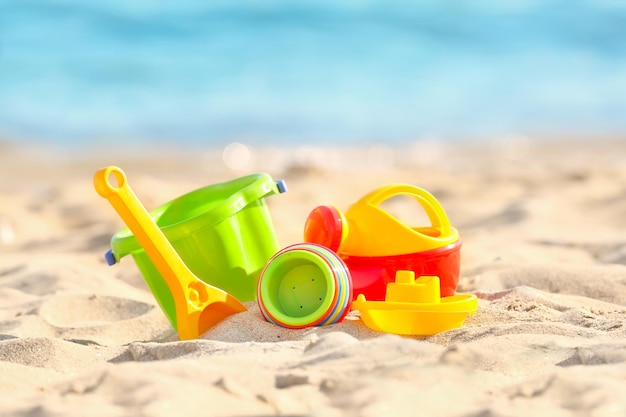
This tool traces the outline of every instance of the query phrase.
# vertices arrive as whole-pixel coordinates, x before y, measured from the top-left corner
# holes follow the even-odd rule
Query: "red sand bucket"
[[[258,307],[267,321],[283,327],[296,329],[314,326],[322,326],[340,322],[350,310],[352,299],[352,283],[349,271],[346,265],[335,253],[320,245],[303,243],[287,247],[277,253],[270,259],[261,273],[258,285]]]
[[[366,257],[348,256],[343,258],[350,271],[352,277],[354,300],[360,294],[364,294],[367,300],[378,301],[385,300],[387,284],[395,282],[396,272],[401,270],[414,271],[416,276],[438,276],[440,280],[441,298],[454,295],[458,284],[460,265],[460,249],[463,242],[459,239],[455,242],[443,247],[427,251],[401,255],[378,257]]]

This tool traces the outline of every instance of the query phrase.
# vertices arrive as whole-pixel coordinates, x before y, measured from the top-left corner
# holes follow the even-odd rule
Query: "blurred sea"
[[[212,1],[180,0],[173,2],[110,0],[0,0],[0,138],[32,138],[70,145],[100,140],[169,140],[183,143],[291,141],[323,142],[396,141],[426,137],[470,137],[525,132],[626,132],[626,0],[423,0],[387,0]]]

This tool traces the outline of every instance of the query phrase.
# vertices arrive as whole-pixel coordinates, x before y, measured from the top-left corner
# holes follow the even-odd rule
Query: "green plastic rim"
[[[309,251],[296,249],[280,253],[268,262],[259,282],[259,301],[262,302],[262,307],[276,323],[284,327],[305,327],[314,325],[326,316],[332,307],[336,286],[334,272],[326,261],[316,254]]]
[[[259,173],[242,177],[226,182],[211,185],[192,191],[166,203],[150,212],[152,218],[171,243],[208,227],[211,227],[236,214],[250,204],[267,196],[279,193],[276,183],[269,174]],[[123,228],[112,237],[111,244],[112,250],[117,260],[129,254],[142,249],[142,247],[128,228]]]

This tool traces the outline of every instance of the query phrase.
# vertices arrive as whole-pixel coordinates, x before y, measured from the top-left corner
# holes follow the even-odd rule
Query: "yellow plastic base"
[[[426,276],[415,279],[413,271],[398,271],[396,275],[396,282],[388,284],[386,297],[385,301],[367,301],[364,295],[360,294],[353,303],[352,308],[360,311],[361,318],[365,325],[377,331],[402,335],[413,335],[426,336],[431,335],[462,326],[467,316],[475,314],[478,307],[477,296],[470,294],[459,294],[443,298],[439,298],[439,277]]]

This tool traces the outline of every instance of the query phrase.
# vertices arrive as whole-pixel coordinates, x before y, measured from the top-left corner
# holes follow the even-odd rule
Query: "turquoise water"
[[[477,136],[516,132],[626,132],[626,1],[513,1],[491,0],[463,1],[191,1],[161,2],[109,0],[24,1],[0,0],[0,137],[31,138],[71,144],[111,138],[139,140],[156,139],[186,142],[257,141],[312,141],[401,140],[432,136]]]

